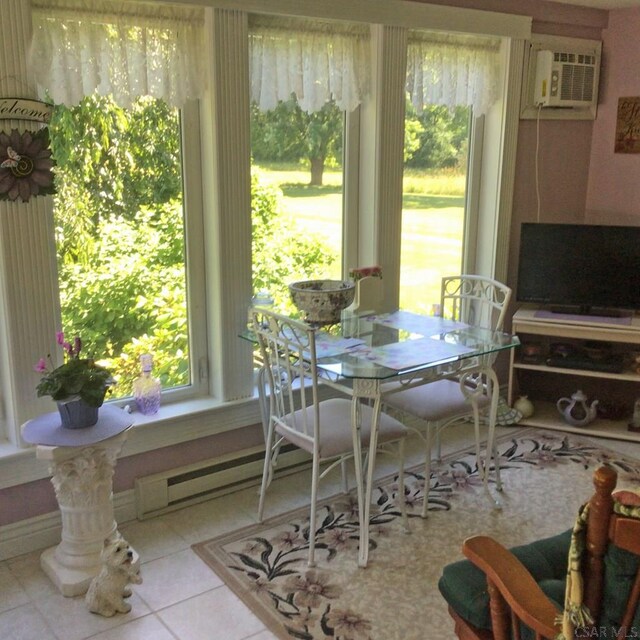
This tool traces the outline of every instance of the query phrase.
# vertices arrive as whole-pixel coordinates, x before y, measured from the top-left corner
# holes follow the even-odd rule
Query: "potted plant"
[[[34,369],[43,375],[36,388],[38,397],[49,395],[57,404],[61,417],[63,427],[78,428],[91,426],[97,422],[99,408],[114,381],[109,371],[95,362],[92,358],[81,358],[82,340],[77,336],[72,343],[65,341],[63,332],[58,332],[56,336],[57,342],[64,350],[65,363],[57,367],[49,369],[45,358],[41,358]],[[52,366],[51,356],[47,357]]]

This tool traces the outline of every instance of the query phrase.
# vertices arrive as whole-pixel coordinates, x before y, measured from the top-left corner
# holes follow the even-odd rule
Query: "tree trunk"
[[[311,176],[310,185],[315,186],[322,186],[323,182],[324,162],[324,158],[319,157],[315,158],[311,158],[310,161]]]

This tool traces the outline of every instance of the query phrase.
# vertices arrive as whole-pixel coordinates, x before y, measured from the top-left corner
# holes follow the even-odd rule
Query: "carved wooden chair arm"
[[[491,613],[493,630],[495,639],[509,638],[512,621],[509,612],[510,608],[514,616],[537,633],[543,638],[555,638],[560,629],[554,622],[559,613],[555,606],[542,590],[522,563],[506,548],[494,539],[487,536],[475,536],[466,540],[463,545],[463,553],[469,560],[486,574],[491,602]]]

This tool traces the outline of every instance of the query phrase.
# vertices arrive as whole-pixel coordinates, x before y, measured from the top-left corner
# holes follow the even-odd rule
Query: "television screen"
[[[580,313],[588,313],[593,309],[640,309],[640,227],[543,223],[523,223],[521,229],[517,292],[517,301],[577,308]]]

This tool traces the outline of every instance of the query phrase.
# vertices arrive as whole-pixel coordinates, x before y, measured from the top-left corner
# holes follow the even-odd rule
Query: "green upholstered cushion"
[[[451,608],[461,617],[477,628],[490,629],[490,617],[488,607],[489,599],[485,574],[468,560],[463,560],[445,566],[437,586],[440,592]]]
[[[550,579],[542,580],[538,583],[542,590],[557,607],[559,611],[562,611],[564,607],[566,584],[566,578],[562,579]]]
[[[440,592],[451,607],[463,618],[476,627],[484,629],[491,629],[489,602],[485,574],[466,559],[447,565],[444,569],[438,585]],[[564,600],[564,585],[571,534],[571,529],[561,534],[510,549],[524,565],[549,596],[561,606]]]

